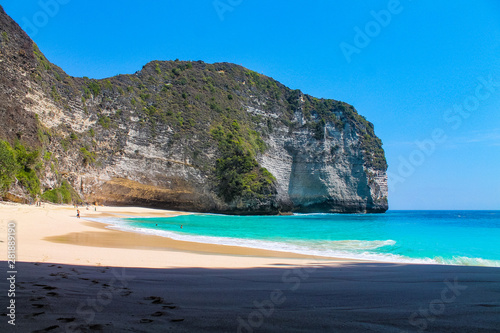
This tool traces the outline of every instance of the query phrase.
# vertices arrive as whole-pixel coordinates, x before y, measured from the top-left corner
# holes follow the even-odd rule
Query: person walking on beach
[[[80,212],[78,208],[77,211],[77,218],[80,218]]]

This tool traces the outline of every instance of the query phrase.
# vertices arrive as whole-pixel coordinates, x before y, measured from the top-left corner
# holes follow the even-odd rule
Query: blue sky
[[[390,209],[500,209],[500,1],[427,1],[421,0],[359,1],[349,0],[283,1],[243,0],[170,1],[146,0],[141,1],[49,0],[31,1],[1,0],[2,6],[29,34],[49,59],[71,75],[101,78],[123,73],[134,73],[151,60],[202,60],[206,62],[233,62],[272,77],[286,85],[317,97],[330,98],[350,103],[375,126],[376,133],[383,141],[389,165],[390,190],[389,199]]]

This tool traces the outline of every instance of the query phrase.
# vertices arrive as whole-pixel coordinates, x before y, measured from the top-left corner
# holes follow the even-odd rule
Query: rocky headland
[[[275,214],[281,212],[384,212],[388,209],[386,163],[381,140],[375,135],[373,126],[349,104],[334,100],[317,98],[289,88],[269,77],[230,63],[207,64],[201,61],[152,61],[135,73],[97,80],[70,76],[48,60],[24,31],[0,8],[0,196],[7,200],[22,202],[41,200],[56,202],[94,202],[111,205],[134,205],[183,210],[239,214]]]

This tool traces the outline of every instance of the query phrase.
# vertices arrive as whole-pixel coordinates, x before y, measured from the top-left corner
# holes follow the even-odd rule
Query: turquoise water
[[[163,236],[181,240],[218,244],[242,246],[314,255],[361,259],[381,260],[395,262],[410,262],[489,266],[500,266],[500,211],[390,211],[385,214],[359,214],[351,215],[329,214],[298,214],[291,216],[232,216],[201,214],[188,215],[170,218],[135,218],[106,221],[112,223],[113,228]]]

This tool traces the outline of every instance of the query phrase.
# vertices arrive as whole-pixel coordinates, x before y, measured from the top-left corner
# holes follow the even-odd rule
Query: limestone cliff
[[[35,44],[0,7],[0,139],[6,142],[0,165],[0,193],[3,197],[18,200],[41,198],[54,201],[80,200],[119,205],[142,205],[183,210],[251,214],[265,214],[283,211],[312,212],[383,212],[387,209],[386,163],[380,140],[374,134],[373,125],[360,116],[352,106],[339,101],[319,99],[288,88],[273,79],[233,64],[177,61],[152,61],[134,74],[99,80],[72,77],[47,60]],[[14,162],[6,163],[11,156]]]

